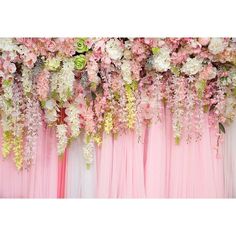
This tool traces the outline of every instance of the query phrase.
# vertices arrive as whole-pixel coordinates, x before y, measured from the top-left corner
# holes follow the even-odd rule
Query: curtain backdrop
[[[58,174],[58,161],[56,147],[56,140],[55,133],[52,129],[45,127],[40,127],[40,128],[37,146],[37,154],[36,159],[32,166],[29,170],[17,171],[13,162],[9,159],[14,157],[11,156],[4,160],[2,156],[0,156],[0,196],[7,198],[57,198],[58,180],[57,182]],[[1,133],[0,138],[2,143],[2,132]]]
[[[236,122],[227,128],[224,142],[220,144],[220,148],[216,150],[217,139],[216,130],[209,128],[207,115],[203,127],[204,133],[198,142],[194,141],[187,143],[184,138],[177,146],[172,136],[172,131],[170,122],[171,116],[169,112],[165,110],[165,116],[151,125],[142,127],[140,133],[135,133],[131,131],[117,137],[104,134],[101,146],[97,147],[94,152],[94,162],[87,169],[83,152],[84,142],[83,134],[69,146],[63,158],[58,158],[56,147],[56,138],[54,130],[44,126],[40,128],[37,146],[37,157],[30,170],[17,171],[12,161],[1,156],[0,163],[0,197],[6,198],[123,198],[213,198],[236,197],[236,147],[235,143],[236,137]],[[2,132],[0,132],[0,141],[2,141]]]

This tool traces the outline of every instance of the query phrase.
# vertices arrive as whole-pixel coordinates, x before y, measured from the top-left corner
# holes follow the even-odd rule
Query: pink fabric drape
[[[5,161],[2,157],[2,153],[0,151],[0,197],[5,198],[57,198],[57,173],[58,163],[56,147],[56,140],[55,133],[52,129],[44,127],[40,127],[40,129],[37,146],[37,157],[30,170],[17,171],[10,155]],[[0,142],[2,142],[2,132],[0,132]]]
[[[57,197],[60,198],[64,198],[65,196],[65,189],[66,173],[66,165],[67,159],[66,150],[64,154],[58,161],[58,186]]]
[[[173,139],[171,124],[171,116],[169,110],[164,110],[164,115],[161,120],[147,127],[143,128],[142,142],[138,142],[138,135],[131,132],[122,135],[115,138],[105,135],[102,145],[98,150],[98,163],[97,196],[105,198],[111,197],[114,198],[133,198],[137,197],[158,198],[219,198],[226,197],[224,179],[224,166],[222,154],[220,149],[216,153],[217,135],[217,130],[209,128],[207,115],[205,117],[202,138],[198,141],[186,142],[184,137],[178,146]]]
[[[96,197],[101,198],[200,198],[208,198],[229,197],[225,189],[231,188],[225,184],[224,162],[221,149],[216,152],[217,137],[216,135],[217,131],[209,127],[206,115],[203,127],[204,131],[202,137],[198,142],[194,141],[186,144],[185,137],[183,137],[180,144],[176,145],[173,137],[171,125],[171,116],[169,111],[164,110],[163,116],[160,121],[156,121],[151,125],[142,128],[140,134],[130,131],[116,137],[104,134],[101,146],[97,148],[96,153],[97,183],[93,186],[96,191]],[[69,157],[66,153],[62,159],[57,157],[55,130],[50,128],[41,127],[39,134],[37,146],[37,157],[30,170],[17,171],[12,160],[12,155],[4,160],[0,155],[0,197],[11,198],[65,198],[66,181],[67,159]],[[0,132],[0,142],[2,142],[2,132]]]

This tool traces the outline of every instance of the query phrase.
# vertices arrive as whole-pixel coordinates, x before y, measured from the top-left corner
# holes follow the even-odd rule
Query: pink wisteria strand
[[[141,131],[140,127],[162,120],[164,109],[171,111],[173,136],[177,144],[181,142],[182,137],[186,137],[188,141],[201,139],[203,132],[204,113],[208,114],[209,125],[219,130],[217,135],[218,145],[225,130],[224,126],[229,124],[234,118],[236,113],[236,40],[232,38],[0,38],[0,114],[3,137],[1,150],[4,158],[12,155],[18,170],[28,168],[36,157],[36,143],[40,125],[53,126],[57,134],[57,142],[58,156],[62,155],[68,145],[82,133],[84,137],[86,162],[89,166],[92,162],[90,155],[94,143],[100,146],[104,132],[115,137],[130,130],[134,130],[138,135]]]

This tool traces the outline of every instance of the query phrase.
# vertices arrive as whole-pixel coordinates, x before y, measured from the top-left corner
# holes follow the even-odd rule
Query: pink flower
[[[203,46],[207,46],[209,44],[210,40],[210,38],[198,38],[198,42]]]
[[[57,49],[57,43],[56,45],[55,41],[51,40],[47,40],[45,43],[45,45],[48,51],[53,52],[55,52]]]
[[[47,70],[43,70],[39,75],[37,79],[37,93],[39,97],[40,100],[45,100],[47,98],[49,91],[49,82],[48,80],[50,76],[50,74]]]
[[[8,71],[11,75],[12,74],[16,71],[16,67],[14,63],[10,63],[8,66]]]
[[[205,66],[201,72],[200,71],[199,78],[201,79],[210,80],[216,77],[217,73],[217,69],[210,64],[206,66]]]
[[[34,64],[37,60],[37,57],[33,52],[29,52],[31,53],[26,54],[24,60],[24,64],[29,68],[33,68]]]
[[[145,47],[143,43],[139,40],[135,40],[132,45],[132,49],[131,47],[132,53],[139,55],[144,54],[145,52]]]
[[[187,60],[188,55],[183,51],[181,53],[181,51],[177,53],[176,52],[172,53],[171,60],[173,64],[180,64]]]

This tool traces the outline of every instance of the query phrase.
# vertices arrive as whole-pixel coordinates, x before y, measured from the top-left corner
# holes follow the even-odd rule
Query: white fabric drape
[[[95,197],[96,185],[96,164],[95,151],[94,154],[94,160],[89,169],[86,168],[86,165],[85,160],[83,154],[83,148],[84,144],[83,140],[83,136],[82,134],[79,138],[72,142],[68,149],[67,156],[67,161],[66,184],[66,190],[65,197],[70,198],[93,198]]]
[[[230,197],[236,197],[236,120],[234,120],[234,121],[230,126],[226,128],[225,140],[224,145],[224,171],[225,180],[226,192],[229,198]]]

